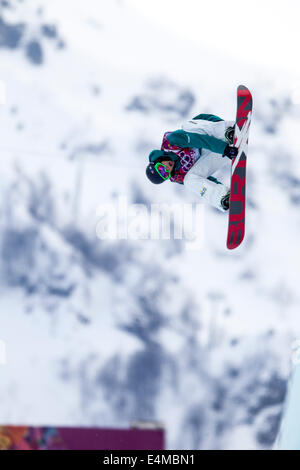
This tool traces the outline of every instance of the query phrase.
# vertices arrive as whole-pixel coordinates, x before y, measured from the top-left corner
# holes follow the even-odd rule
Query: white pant
[[[187,189],[198,195],[201,199],[222,211],[224,211],[221,205],[221,199],[230,189],[222,183],[221,184],[208,180],[207,177],[211,176],[228,162],[227,158],[221,157],[223,156],[206,149],[202,149],[200,157],[186,175],[184,179],[184,184]],[[220,121],[216,122],[201,120],[190,120],[182,125],[182,129],[188,132],[193,132],[213,136],[221,140],[225,141],[225,132],[228,127],[234,125],[234,121]]]

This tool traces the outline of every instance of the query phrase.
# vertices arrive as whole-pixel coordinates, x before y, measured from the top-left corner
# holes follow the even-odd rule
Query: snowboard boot
[[[221,205],[224,210],[227,211],[229,210],[230,191],[229,191],[222,197],[221,201]]]
[[[225,137],[226,143],[227,141],[229,145],[233,145],[234,139],[234,131],[235,131],[234,127],[231,127],[231,126],[227,128],[225,132]]]

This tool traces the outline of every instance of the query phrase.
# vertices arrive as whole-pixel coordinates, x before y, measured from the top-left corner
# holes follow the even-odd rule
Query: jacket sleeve
[[[226,148],[227,143],[222,140],[206,134],[193,133],[182,130],[176,130],[169,135],[168,139],[171,144],[184,148],[190,147],[193,148],[204,148],[216,153],[224,154],[225,146]]]

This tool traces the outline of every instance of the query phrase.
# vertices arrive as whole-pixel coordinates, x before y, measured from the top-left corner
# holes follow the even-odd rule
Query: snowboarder
[[[224,212],[229,209],[230,192],[228,187],[213,176],[216,171],[223,167],[226,161],[224,157],[233,158],[238,155],[238,148],[233,146],[235,121],[226,121],[217,116],[210,114],[200,114],[182,124],[182,129],[164,133],[161,150],[153,150],[149,156],[149,163],[146,169],[146,175],[152,183],[159,184],[167,180],[182,184],[209,204]]]

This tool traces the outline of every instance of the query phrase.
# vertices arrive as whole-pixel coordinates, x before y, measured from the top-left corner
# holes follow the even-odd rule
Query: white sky
[[[300,0],[147,0],[126,0],[126,2],[140,11],[150,20],[162,25],[178,35],[189,39],[195,42],[209,45],[221,51],[229,52],[234,57],[240,59],[242,55],[247,57],[248,62],[271,67],[275,66],[295,72],[300,75],[299,53],[300,45]]]

